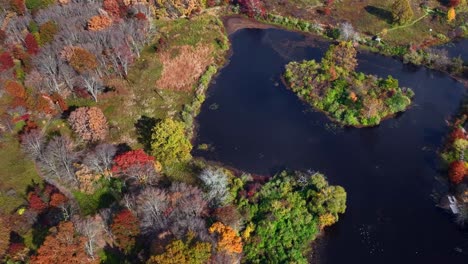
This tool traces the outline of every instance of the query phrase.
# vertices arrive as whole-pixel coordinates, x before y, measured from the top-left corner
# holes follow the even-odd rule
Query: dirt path
[[[261,23],[253,19],[247,18],[243,16],[237,15],[233,15],[231,16],[227,16],[222,18],[224,24],[226,29],[227,34],[230,35],[235,32],[241,29],[248,28],[266,29],[271,28],[279,28],[272,25]]]

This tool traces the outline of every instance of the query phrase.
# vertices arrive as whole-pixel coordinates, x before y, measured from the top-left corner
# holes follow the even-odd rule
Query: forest
[[[341,125],[359,127],[376,126],[384,119],[410,108],[414,94],[410,88],[401,87],[394,77],[381,78],[357,72],[357,52],[372,52],[396,57],[408,64],[424,66],[462,78],[468,76],[468,67],[461,58],[449,58],[447,53],[430,47],[468,34],[466,0],[425,1],[420,8],[406,0],[388,1],[391,12],[378,12],[373,9],[360,21],[343,1],[321,0],[268,1],[256,0],[0,0],[0,263],[308,263],[313,252],[311,245],[347,212],[347,191],[320,171],[301,171],[285,168],[266,175],[244,172],[228,166],[193,156],[193,150],[211,148],[193,143],[197,132],[196,119],[206,98],[207,89],[215,76],[229,61],[231,43],[224,23],[227,16],[316,36],[332,43],[322,61],[292,62],[285,67],[284,79],[294,93]],[[442,154],[448,165],[447,173],[453,185],[466,186],[466,132],[462,129],[467,117],[461,117],[455,124]],[[426,24],[438,32],[433,34],[415,22],[420,17],[432,20]],[[361,1],[374,6],[378,0]],[[376,35],[383,41],[374,41]]]

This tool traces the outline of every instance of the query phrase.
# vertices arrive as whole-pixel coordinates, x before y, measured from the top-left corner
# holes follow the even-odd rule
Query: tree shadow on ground
[[[393,21],[391,12],[382,8],[377,7],[368,5],[368,6],[365,7],[365,9],[368,13],[377,17],[380,19],[384,20],[386,23],[391,24]]]
[[[151,149],[151,141],[152,131],[154,127],[160,120],[150,117],[146,116],[142,116],[135,124],[135,126],[137,133],[137,138],[138,142],[144,146],[144,150],[148,153]]]

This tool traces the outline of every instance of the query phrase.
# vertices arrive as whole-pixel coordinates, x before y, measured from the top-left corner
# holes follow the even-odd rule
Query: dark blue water
[[[468,39],[460,39],[453,42],[439,47],[440,48],[445,49],[447,50],[450,57],[459,57],[464,60],[465,63],[468,63]]]
[[[390,74],[399,79],[401,85],[411,87],[416,93],[413,108],[396,118],[384,121],[379,127],[363,129],[339,129],[322,114],[315,112],[284,87],[279,79],[288,61],[314,58],[320,59],[328,45],[307,40],[299,34],[277,30],[251,30],[238,31],[231,36],[233,51],[231,61],[221,72],[209,89],[208,97],[197,120],[199,125],[197,144],[207,143],[215,147],[212,152],[195,151],[194,155],[221,162],[247,172],[271,175],[285,168],[299,170],[313,169],[325,173],[332,184],[342,185],[348,191],[348,209],[337,224],[325,231],[324,249],[320,252],[322,263],[468,263],[468,234],[453,223],[451,216],[436,207],[431,194],[437,186],[435,177],[443,172],[438,172],[439,160],[436,152],[448,130],[444,120],[455,113],[464,93],[462,85],[442,74],[424,69],[408,68],[398,61],[372,54],[359,54],[360,71],[385,77]]]

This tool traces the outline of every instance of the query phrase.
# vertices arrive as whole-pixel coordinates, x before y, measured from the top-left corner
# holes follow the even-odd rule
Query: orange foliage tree
[[[108,131],[108,127],[106,119],[101,109],[97,107],[80,107],[71,113],[68,120],[74,132],[78,134],[83,140],[93,142],[99,141],[104,139],[107,135]]]
[[[110,17],[102,15],[92,16],[88,21],[88,29],[92,31],[97,31],[105,29],[111,25],[112,24],[112,20]]]
[[[37,250],[37,255],[32,257],[30,263],[35,264],[65,263],[69,264],[90,263],[99,263],[99,259],[89,259],[86,253],[85,248],[86,239],[84,237],[77,235],[75,228],[72,222],[61,222],[57,228],[52,228],[50,236],[47,236],[42,246]]]
[[[26,92],[25,88],[20,83],[13,81],[7,81],[5,88],[6,92],[9,94],[13,97],[18,98],[25,99],[27,95]]]
[[[89,70],[93,70],[97,68],[98,65],[96,57],[86,49],[79,47],[68,47],[64,53],[68,53],[65,55],[66,59],[73,68],[74,69],[80,74],[85,72]]]
[[[462,182],[464,178],[466,173],[465,162],[463,161],[455,161],[450,164],[449,173],[449,177],[451,181],[455,184],[458,184]]]
[[[456,12],[454,7],[450,7],[452,8],[449,8],[447,15],[447,18],[448,22],[453,22],[451,21],[455,20],[456,16]]]
[[[220,222],[216,222],[209,229],[210,233],[219,233],[219,238],[218,242],[217,247],[219,251],[225,251],[231,254],[238,254],[242,253],[243,249],[243,244],[241,239],[231,227],[227,226]]]

